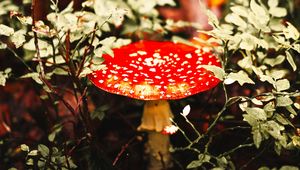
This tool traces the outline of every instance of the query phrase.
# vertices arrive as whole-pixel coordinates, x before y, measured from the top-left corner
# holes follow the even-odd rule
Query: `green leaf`
[[[263,102],[255,98],[252,98],[251,101],[253,104],[261,106],[262,104],[263,106]]]
[[[268,71],[270,75],[270,76],[276,80],[282,79],[283,78],[288,74],[290,73],[286,70],[280,69],[282,70],[278,69],[273,69],[269,72],[268,70],[267,73]]]
[[[21,144],[20,148],[22,151],[29,152],[29,146],[28,146],[25,144]]]
[[[289,125],[293,127],[293,125],[288,119],[284,117],[279,114],[275,114],[274,118],[280,123],[283,125]]]
[[[43,157],[47,157],[49,154],[49,149],[46,145],[40,144],[38,146],[38,150]]]
[[[219,21],[217,17],[214,13],[209,10],[206,10],[206,14],[208,17],[208,22],[211,26],[216,27],[220,26],[219,25]]]
[[[224,81],[225,84],[231,84],[236,81],[242,86],[246,83],[251,84],[255,84],[248,76],[248,74],[241,70],[237,73],[230,73],[227,75],[225,80]]]
[[[17,48],[21,47],[25,42],[26,41],[25,36],[25,30],[20,30],[16,31],[12,36],[11,39],[15,46]]]
[[[284,107],[289,106],[293,104],[293,102],[289,97],[283,96],[278,97],[276,98],[277,106],[280,107]]]
[[[279,7],[273,7],[269,9],[269,12],[272,16],[277,17],[281,17],[279,18],[283,17],[287,15],[287,10],[285,8]]]
[[[33,159],[31,158],[27,160],[26,163],[28,165],[33,165],[34,163]]]
[[[279,3],[279,0],[268,0],[268,5],[270,8],[275,7],[277,7]]]
[[[235,5],[233,6],[231,6],[230,9],[234,13],[241,16],[246,17],[247,17],[249,12],[248,10],[249,9],[243,6]]]
[[[6,49],[7,47],[7,45],[5,43],[1,42],[0,43],[0,51],[2,49]]]
[[[262,121],[267,120],[267,116],[264,110],[260,108],[256,107],[251,107],[253,108],[248,107],[246,108],[245,109],[245,110],[249,115],[253,115],[254,116],[256,120],[260,120]]]
[[[294,146],[300,147],[300,136],[293,136],[292,138],[292,142]]]
[[[266,113],[268,118],[272,117],[275,110],[276,110],[275,107],[275,103],[272,101],[268,103],[263,107],[263,109]]]
[[[261,143],[263,139],[263,138],[259,130],[257,129],[252,131],[254,144],[255,144],[256,148],[259,148]]]
[[[157,4],[160,6],[168,5],[173,6],[174,6],[177,4],[173,1],[175,0],[157,0]]]
[[[186,168],[189,169],[191,169],[199,167],[204,163],[200,160],[195,160],[193,161],[192,162],[188,164]]]
[[[198,67],[202,68],[200,67],[202,67],[207,70],[212,72],[216,78],[219,78],[217,79],[223,80],[225,76],[225,73],[224,69],[223,69],[220,67],[212,65],[199,65]]]
[[[291,66],[294,72],[295,70],[296,72],[297,67],[292,56],[289,51],[285,51],[287,59],[287,60]]]
[[[51,142],[53,142],[56,136],[56,133],[53,133],[52,131],[52,133],[48,135],[48,140]]]
[[[292,115],[297,116],[298,114],[297,113],[291,105],[285,107]]]
[[[277,81],[276,80],[275,86],[276,84],[276,89],[277,91],[281,91],[288,90],[290,87],[290,82],[286,79],[282,79]]]
[[[208,162],[209,162],[211,157],[209,155],[205,154],[199,154],[198,156],[198,160],[192,161],[187,167],[187,169],[190,169],[200,167],[203,163]]]
[[[294,40],[298,40],[300,36],[299,32],[291,23],[287,22],[286,21],[287,25],[286,29],[283,30],[283,32],[285,36],[286,39],[290,39],[290,38]]]
[[[37,164],[40,169],[42,169],[45,165],[45,161],[43,160],[38,160],[38,163]]]
[[[9,36],[13,35],[14,31],[14,29],[5,25],[1,24],[0,25],[0,35]]]
[[[7,170],[19,170],[13,167],[12,167]]]
[[[230,14],[229,14],[225,17],[225,21],[229,23],[231,23],[242,28],[246,28],[247,26],[247,24],[238,14],[232,13]]]
[[[53,72],[54,74],[59,75],[68,75],[68,71],[65,70],[61,68],[57,67],[53,70]]]
[[[36,156],[38,153],[38,151],[36,150],[31,150],[28,154],[28,156]]]
[[[255,0],[251,0],[250,3],[250,9],[257,15],[261,17],[266,17],[267,15],[266,11],[263,7],[258,4],[257,4]]]
[[[274,145],[274,149],[277,155],[280,155],[281,153],[282,147],[279,143],[279,142],[276,141]]]
[[[300,53],[300,44],[294,44],[292,48],[299,53]]]
[[[282,166],[279,170],[299,170],[299,168],[295,166],[291,166],[285,165],[286,166]]]
[[[252,35],[248,33],[244,33],[240,35],[239,35],[242,41],[240,44],[240,48],[243,49],[250,51],[254,49],[255,49],[256,45],[256,38]]]
[[[39,84],[43,84],[43,83],[40,78],[39,75],[39,73],[35,72],[31,72],[33,73],[28,73],[20,77],[21,78],[32,78],[35,82]]]

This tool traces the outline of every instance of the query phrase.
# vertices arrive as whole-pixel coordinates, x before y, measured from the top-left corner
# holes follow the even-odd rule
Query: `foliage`
[[[269,0],[266,4],[255,0],[248,1],[235,1],[229,6],[230,11],[225,17],[225,22],[220,22],[214,14],[208,10],[207,13],[212,30],[208,31],[200,31],[212,36],[206,43],[219,43],[214,47],[217,53],[221,55],[223,69],[212,67],[205,67],[214,73],[219,79],[224,80],[222,85],[224,90],[225,98],[225,102],[224,106],[217,115],[204,134],[198,133],[198,137],[194,140],[192,140],[182,132],[189,144],[185,147],[181,148],[174,148],[175,151],[188,150],[198,153],[198,160],[193,161],[186,167],[189,169],[200,167],[204,164],[223,169],[234,168],[233,164],[230,157],[231,153],[243,148],[252,147],[261,148],[262,144],[270,140],[274,142],[274,150],[279,156],[283,149],[290,150],[299,149],[299,137],[297,133],[297,128],[293,123],[298,115],[299,105],[295,100],[300,94],[296,87],[295,80],[291,79],[291,75],[298,69],[294,57],[299,54],[299,32],[290,22],[284,21],[284,17],[288,14],[286,8],[278,6],[279,0]],[[216,155],[210,153],[209,149],[213,136],[212,131],[218,121],[224,118],[224,114],[235,102],[243,112],[243,121],[247,122],[251,127],[252,141],[245,144],[241,144],[227,152]],[[256,89],[256,92],[247,96],[241,95],[232,95],[227,93],[227,89],[231,88],[231,84],[236,82],[243,87],[246,83],[248,88]],[[206,143],[204,149],[198,149],[199,144],[208,138],[210,139]],[[187,113],[181,115],[183,115],[187,123],[191,125],[195,131],[197,131],[186,117]],[[234,59],[236,55],[242,55],[238,59]],[[231,129],[238,129],[241,127],[234,127]]]
[[[189,26],[199,28],[197,24],[182,21],[162,20],[156,7],[163,6],[176,6],[175,1],[171,0],[88,0],[83,3],[81,10],[74,10],[73,1],[62,10],[59,6],[58,0],[51,0],[51,11],[44,20],[37,20],[34,15],[35,5],[27,1],[22,2],[24,6],[31,6],[33,14],[28,16],[25,9],[19,7],[8,0],[3,0],[0,4],[0,50],[9,52],[19,60],[26,68],[25,74],[17,75],[10,67],[0,72],[0,85],[5,86],[12,76],[17,76],[19,81],[30,78],[35,82],[36,90],[41,95],[40,99],[45,106],[42,112],[49,121],[47,127],[45,138],[42,143],[27,145],[19,142],[19,148],[25,154],[26,168],[53,169],[76,169],[83,162],[89,169],[93,169],[94,162],[106,164],[106,159],[97,145],[98,139],[95,123],[97,119],[102,122],[106,119],[106,113],[115,108],[109,104],[100,105],[95,109],[91,109],[94,105],[90,98],[92,96],[86,76],[94,70],[105,70],[101,56],[106,53],[113,56],[112,48],[120,47],[138,39],[153,39],[160,40],[164,39],[179,28]],[[181,147],[173,147],[171,151],[185,151],[194,153],[197,157],[186,165],[188,169],[203,167],[219,169],[236,169],[232,155],[242,149],[247,148],[263,149],[271,145],[278,155],[287,150],[300,150],[300,138],[296,131],[300,128],[295,125],[299,116],[300,105],[296,102],[300,95],[297,86],[299,86],[299,70],[300,36],[298,29],[285,19],[289,12],[279,0],[270,0],[266,1],[254,0],[247,1],[237,0],[230,4],[229,13],[224,17],[224,21],[220,21],[213,13],[202,6],[200,10],[205,10],[212,29],[208,31],[200,30],[200,32],[211,36],[207,41],[198,40],[213,47],[215,51],[220,57],[223,67],[202,66],[216,75],[222,82],[220,86],[224,94],[222,106],[217,114],[213,116],[209,126],[202,134],[188,118],[191,109],[189,105],[185,107],[180,115],[196,135],[195,139],[190,138],[185,130],[173,120],[174,126],[178,127],[188,145]],[[220,153],[213,152],[211,148],[216,137],[227,130],[234,131],[241,129],[250,129],[247,134],[250,138],[231,149]],[[230,114],[230,110],[237,105],[244,126],[234,126],[219,132],[216,127],[221,120],[226,120]],[[75,138],[64,136],[63,127],[70,122],[76,125],[74,131],[70,132]],[[251,94],[233,93],[237,87],[241,89],[247,88],[251,90]],[[92,163],[90,159],[94,155],[99,156]],[[295,168],[290,166],[284,166],[279,169]],[[242,167],[247,167],[251,160]],[[83,151],[85,156],[79,156]],[[266,166],[259,169],[268,169]]]

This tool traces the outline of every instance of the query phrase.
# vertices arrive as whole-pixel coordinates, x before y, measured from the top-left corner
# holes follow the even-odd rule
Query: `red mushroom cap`
[[[195,94],[199,92],[208,90],[217,85],[220,81],[209,71],[200,66],[203,65],[213,65],[221,67],[221,64],[218,58],[210,52],[209,48],[198,48],[180,43],[148,41],[141,41],[114,49],[114,58],[106,54],[102,56],[108,69],[95,71],[88,76],[91,81],[98,87],[109,92],[127,96],[138,99],[147,100],[170,99],[180,99]]]

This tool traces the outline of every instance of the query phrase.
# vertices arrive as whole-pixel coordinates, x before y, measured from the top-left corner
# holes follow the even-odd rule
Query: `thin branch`
[[[248,147],[252,147],[255,146],[254,143],[250,143],[248,144],[242,144],[226,152],[219,155],[218,157],[221,157],[231,155],[229,154],[233,153],[238,150],[244,148]]]
[[[123,146],[122,147],[121,151],[120,151],[114,160],[112,165],[115,166],[118,161],[122,155],[133,141],[136,139],[136,136],[133,137]]]
[[[212,123],[208,128],[206,134],[205,133],[206,137],[210,132],[211,134],[212,129],[216,126],[217,123],[220,119],[227,107],[228,97],[226,88],[224,83],[223,82],[223,87],[225,95],[225,103],[222,109],[218,112],[217,116]]]
[[[34,41],[36,52],[36,56],[39,62],[38,61],[40,68],[40,77],[44,78],[45,76],[44,68],[43,63],[41,59],[39,47],[37,34],[34,30],[33,33],[34,37]],[[35,8],[36,0],[32,0],[31,10],[32,24],[32,30],[36,29],[35,28]]]

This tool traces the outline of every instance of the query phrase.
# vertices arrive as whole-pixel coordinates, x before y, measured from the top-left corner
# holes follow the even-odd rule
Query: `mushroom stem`
[[[170,118],[174,117],[173,116],[168,101],[164,100],[156,100],[152,101],[146,101],[144,108],[141,124],[138,128],[139,131],[144,131],[148,132],[148,140],[145,146],[145,153],[147,154],[149,162],[148,170],[158,170],[165,169],[171,165],[170,163],[171,157],[169,150],[170,144],[169,136],[161,133],[165,127],[172,124]]]

